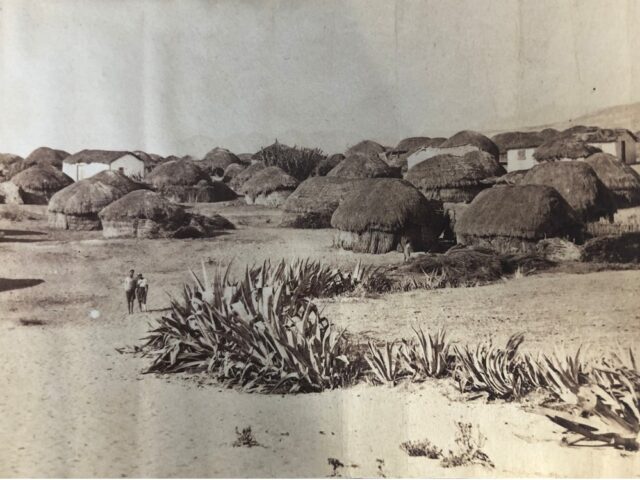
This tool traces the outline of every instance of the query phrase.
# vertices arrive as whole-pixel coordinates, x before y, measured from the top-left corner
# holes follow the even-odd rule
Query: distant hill
[[[536,127],[527,128],[527,130],[536,130],[549,127],[563,130],[575,125],[580,125],[604,127],[615,128],[626,128],[634,132],[640,131],[640,102],[629,104],[610,107],[591,113],[580,116],[576,118],[547,125]]]

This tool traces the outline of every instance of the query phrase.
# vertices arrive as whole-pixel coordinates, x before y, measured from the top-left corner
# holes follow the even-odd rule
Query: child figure
[[[144,278],[142,274],[139,274],[138,277],[136,289],[136,296],[138,300],[139,308],[142,313],[142,311],[146,312],[147,310],[146,304],[147,300],[148,288],[148,282],[146,278]]]

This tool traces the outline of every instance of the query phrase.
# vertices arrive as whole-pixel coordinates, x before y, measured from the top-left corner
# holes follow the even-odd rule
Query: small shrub
[[[434,445],[427,439],[420,441],[409,441],[403,442],[399,447],[411,457],[426,457],[430,459],[437,459],[442,458],[443,453],[441,449]]]
[[[252,447],[259,446],[259,444],[253,435],[251,426],[244,428],[240,432],[236,426],[235,430],[237,439],[233,443],[233,447],[246,447],[250,448]]]
[[[441,461],[441,465],[445,468],[449,468],[474,464],[479,464],[487,467],[494,468],[494,465],[486,453],[481,451],[487,438],[478,431],[474,437],[473,427],[472,423],[456,422],[457,429],[455,442],[457,447],[457,451],[450,451]]]
[[[329,477],[339,477],[341,476],[340,471],[341,469],[345,467],[345,466],[339,459],[331,457],[330,457],[326,460],[328,460],[328,464],[332,467],[332,472]]]
[[[259,160],[263,161],[266,166],[277,166],[293,177],[300,181],[306,180],[314,171],[318,165],[325,157],[321,150],[315,149],[296,147],[292,147],[276,142],[272,145],[261,149],[257,154]]]

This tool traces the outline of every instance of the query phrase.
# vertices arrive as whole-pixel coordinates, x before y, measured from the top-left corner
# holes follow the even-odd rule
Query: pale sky
[[[254,151],[276,138],[285,143],[320,147],[330,154],[367,137],[393,145],[403,137],[448,135],[462,129],[491,130],[556,122],[605,107],[640,101],[640,28],[636,26],[640,11],[640,0],[499,0],[288,0],[205,1],[201,0],[0,0],[0,151],[25,155],[42,144],[74,152],[82,148],[141,149],[162,154],[201,154],[218,145],[240,153]]]

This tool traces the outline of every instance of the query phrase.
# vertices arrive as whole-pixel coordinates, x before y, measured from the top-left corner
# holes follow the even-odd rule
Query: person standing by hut
[[[127,275],[124,280],[124,287],[128,308],[128,313],[133,315],[134,304],[136,292],[137,281],[134,275],[135,273],[132,268]]]
[[[149,287],[147,279],[140,273],[138,277],[136,288],[136,296],[138,300],[139,308],[141,312],[146,312],[147,310],[146,306],[148,289]]]

